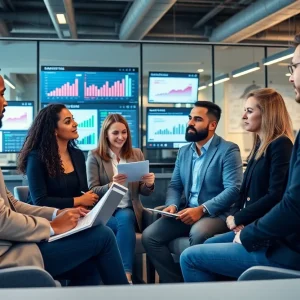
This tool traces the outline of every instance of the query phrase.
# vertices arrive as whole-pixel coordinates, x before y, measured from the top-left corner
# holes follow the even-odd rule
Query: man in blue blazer
[[[184,271],[184,280],[190,282],[195,282],[214,281],[219,279],[221,275],[237,278],[247,269],[254,266],[265,266],[282,267],[291,269],[300,270],[300,136],[298,133],[294,146],[290,163],[289,176],[287,186],[284,194],[282,200],[261,218],[250,224],[236,234],[233,243],[211,244],[210,243],[199,246],[195,255],[190,255],[189,249],[183,252],[180,259],[181,266]],[[292,63],[288,66],[290,74],[290,81],[293,85],[296,95],[296,102],[300,103],[300,35],[297,35],[295,39],[296,48],[293,56]]]
[[[227,231],[226,220],[231,207],[239,196],[239,191],[242,180],[242,165],[239,148],[236,144],[224,140],[214,133],[221,115],[221,108],[212,102],[204,101],[198,101],[191,111],[186,132],[186,140],[191,143],[183,147],[179,150],[172,178],[167,191],[166,207],[163,211],[180,214],[178,218],[163,217],[152,224],[143,232],[143,243],[147,253],[159,274],[161,282],[168,283],[181,281],[181,276],[178,264],[175,264],[168,246],[169,242],[179,237],[189,236],[190,245],[200,244],[217,233],[223,233]]]

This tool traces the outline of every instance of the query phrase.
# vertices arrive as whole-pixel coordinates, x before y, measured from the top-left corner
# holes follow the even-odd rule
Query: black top
[[[75,170],[69,173],[64,173],[62,176],[66,186],[66,190],[69,191],[70,195],[70,196],[77,197],[81,195],[81,192],[79,188],[79,182],[78,177],[75,171]]]
[[[286,187],[290,159],[293,145],[289,138],[282,136],[273,141],[268,147],[265,155],[261,156],[258,160],[251,159],[244,174],[244,177],[240,192],[240,197],[236,204],[236,208],[242,209],[234,214],[235,222],[236,225],[246,225],[265,215],[265,214],[281,200]]]
[[[242,230],[240,236],[242,244],[248,252],[256,251],[262,247],[266,248],[266,255],[270,261],[281,264],[283,266],[294,269],[300,269],[300,203],[299,199],[300,189],[300,136],[298,133],[295,143],[291,158],[290,165],[287,187],[281,201],[266,214],[258,220],[247,226]]]
[[[88,189],[86,173],[85,158],[83,152],[78,149],[70,148],[69,151],[74,168],[74,172],[76,175],[76,180],[72,175],[71,179],[65,180],[69,175],[62,174],[54,178],[49,177],[45,166],[38,157],[37,151],[32,151],[28,157],[26,171],[28,179],[30,194],[29,192],[28,203],[36,205],[53,207],[61,209],[73,207],[74,205],[74,197],[78,197],[81,196],[81,191],[86,192]],[[76,189],[73,189],[75,181],[77,181]],[[72,188],[68,185],[72,183]]]

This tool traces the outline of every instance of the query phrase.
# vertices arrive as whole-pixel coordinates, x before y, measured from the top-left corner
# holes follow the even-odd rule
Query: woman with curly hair
[[[97,201],[99,197],[93,192],[88,190],[86,174],[85,159],[83,152],[76,147],[75,139],[79,137],[77,130],[77,125],[70,111],[62,104],[50,104],[39,112],[30,128],[27,136],[19,156],[18,165],[19,170],[28,177],[29,187],[29,196],[28,202],[35,205],[55,207],[61,209],[79,206],[89,207],[94,205]],[[82,196],[82,191],[86,192]]]

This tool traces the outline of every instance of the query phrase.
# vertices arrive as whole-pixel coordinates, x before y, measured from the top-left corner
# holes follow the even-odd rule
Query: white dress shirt
[[[120,157],[120,161],[118,163],[117,157],[114,152],[110,149],[109,150],[109,154],[111,158],[112,166],[113,170],[113,174],[116,175],[118,174],[117,165],[127,163],[127,161]],[[131,206],[132,206],[130,191],[128,189],[127,193],[126,193],[118,206],[118,208],[125,208]],[[126,182],[124,186],[127,187],[128,187],[128,183]]]

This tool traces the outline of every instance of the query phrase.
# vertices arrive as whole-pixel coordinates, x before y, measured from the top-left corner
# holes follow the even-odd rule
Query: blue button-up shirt
[[[191,187],[189,200],[188,207],[198,207],[199,205],[198,201],[198,197],[200,189],[200,184],[199,179],[201,171],[202,171],[201,166],[202,166],[208,149],[214,136],[209,140],[208,140],[206,144],[202,146],[200,150],[201,154],[199,155],[198,155],[196,147],[197,147],[195,143],[194,142],[191,146],[192,151],[193,149],[192,164],[192,187]]]

